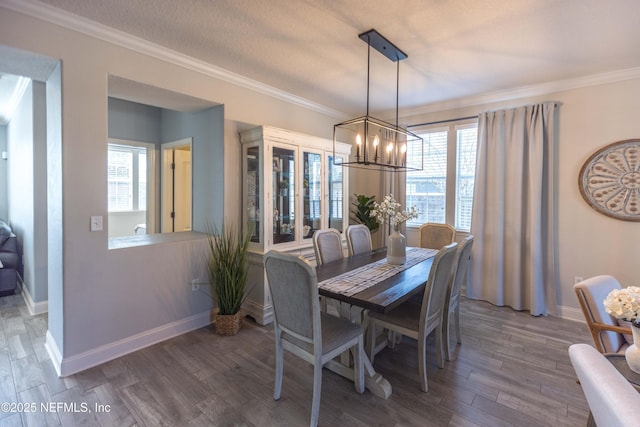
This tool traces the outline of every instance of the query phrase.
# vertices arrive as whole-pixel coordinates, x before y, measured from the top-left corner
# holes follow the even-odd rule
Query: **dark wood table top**
[[[348,296],[319,288],[320,295],[374,311],[384,313],[396,307],[416,294],[420,293],[425,286],[433,261],[433,256],[415,265],[352,296]],[[317,279],[320,282],[379,260],[386,258],[386,248],[381,248],[366,254],[357,255],[316,267]]]

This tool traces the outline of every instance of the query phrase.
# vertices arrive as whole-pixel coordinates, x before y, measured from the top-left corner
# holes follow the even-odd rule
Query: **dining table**
[[[398,265],[388,263],[386,259],[386,247],[316,266],[319,294],[323,297],[340,302],[341,308],[338,313],[343,317],[349,317],[351,321],[358,322],[362,320],[351,316],[353,306],[368,310],[384,313],[393,309],[423,291],[437,250],[424,248],[406,247],[407,258],[405,263]],[[391,397],[392,389],[390,383],[376,372],[366,353],[363,358],[365,370],[365,386],[374,394],[385,399]],[[326,365],[328,369],[353,380],[353,370],[342,357],[341,361],[335,360]]]

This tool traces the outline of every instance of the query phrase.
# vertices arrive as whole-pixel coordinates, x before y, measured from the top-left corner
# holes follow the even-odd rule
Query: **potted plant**
[[[283,196],[287,196],[289,185],[289,181],[287,178],[283,178],[280,182],[280,188],[282,197]]]
[[[247,294],[246,290],[248,271],[248,248],[252,232],[243,231],[238,227],[223,227],[220,231],[216,228],[210,229],[208,236],[209,257],[208,264],[209,277],[212,288],[212,295],[219,310],[216,316],[216,333],[220,335],[234,335],[239,331],[242,321],[241,306]]]
[[[372,233],[378,230],[380,224],[375,217],[370,216],[370,213],[373,208],[375,201],[375,196],[369,196],[354,194],[355,200],[352,204],[355,208],[352,212],[352,220],[357,223],[366,225]]]

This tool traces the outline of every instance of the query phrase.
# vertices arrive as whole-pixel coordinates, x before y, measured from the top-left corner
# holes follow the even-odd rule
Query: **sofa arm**
[[[593,417],[598,426],[607,426],[632,427],[637,426],[640,419],[640,394],[606,358],[594,348],[586,344],[574,344],[569,347],[569,356],[579,380]]]

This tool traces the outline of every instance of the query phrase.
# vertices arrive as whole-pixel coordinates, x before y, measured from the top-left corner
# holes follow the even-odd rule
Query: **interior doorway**
[[[161,213],[162,233],[184,231],[191,231],[192,205],[192,137],[176,141],[161,144],[162,170],[162,191],[162,206]]]

